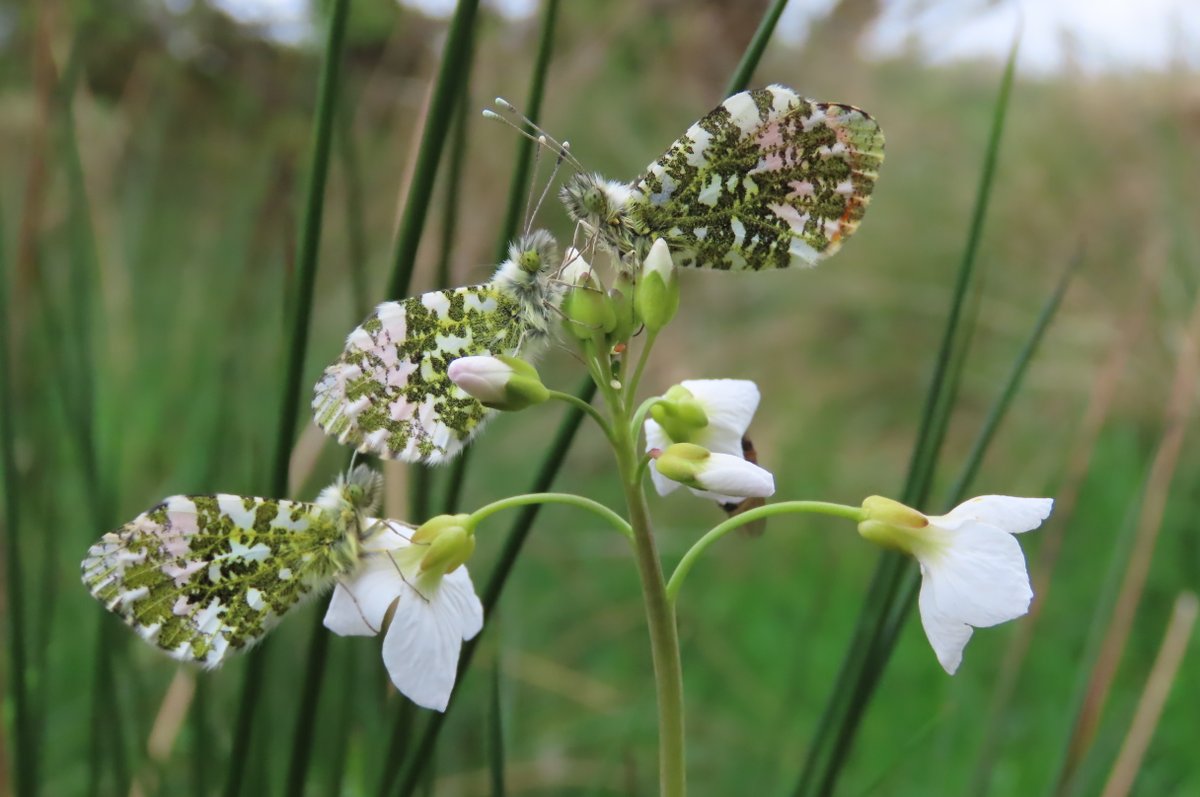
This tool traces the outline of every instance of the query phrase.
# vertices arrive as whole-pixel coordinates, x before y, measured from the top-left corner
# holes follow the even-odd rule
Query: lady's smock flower
[[[383,661],[395,687],[419,706],[444,712],[453,687],[462,643],[474,637],[482,628],[483,610],[463,562],[474,548],[474,538],[462,523],[463,516],[444,516],[431,520],[407,538],[408,528],[386,521],[378,521],[377,529],[363,544],[363,560],[358,570],[336,586],[323,624],[341,636],[379,634],[390,611],[392,616],[383,641]]]
[[[1013,535],[1038,528],[1052,510],[1053,500],[1046,498],[1024,498],[990,495],[970,499],[942,516],[928,516],[887,498],[872,496],[862,503],[867,516],[858,526],[862,537],[912,555],[919,561],[922,577],[919,604],[922,625],[941,665],[952,675],[961,663],[963,650],[975,628],[988,627],[1025,615],[1033,596],[1023,552]]]
[[[689,443],[699,446],[716,455],[744,460],[742,440],[758,406],[760,395],[754,381],[732,379],[708,379],[704,380],[686,380],[668,390],[657,404],[650,409],[650,417],[645,422],[646,451],[663,450],[676,443]],[[651,478],[658,493],[665,496],[678,488],[681,482],[668,477],[660,471],[657,461],[650,464]],[[695,494],[724,503],[735,503],[751,494],[698,489],[689,484]],[[719,457],[713,465],[719,465],[723,460]]]

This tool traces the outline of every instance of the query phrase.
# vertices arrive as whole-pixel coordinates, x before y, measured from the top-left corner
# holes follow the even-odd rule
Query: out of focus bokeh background
[[[1193,420],[1200,349],[1200,9],[1189,1],[1011,3],[932,0],[792,0],[749,85],[778,84],[870,110],[887,134],[887,158],[863,228],[835,259],[807,273],[684,274],[681,317],[660,340],[645,385],[657,392],[686,377],[753,378],[764,392],[752,434],[761,462],[776,474],[779,496],[856,503],[871,493],[899,495],[972,228],[981,232],[964,310],[973,328],[926,509],[942,510],[1049,297],[1073,265],[1064,295],[968,492],[1057,496],[1058,511],[1043,529],[1022,539],[1039,596],[1031,616],[976,635],[955,678],[941,671],[915,619],[907,623],[827,794],[871,795],[1200,794],[1200,646],[1192,632],[1200,573],[1200,469]],[[136,640],[79,585],[78,563],[93,540],[171,493],[267,492],[280,410],[280,383],[296,342],[287,335],[329,7],[318,0],[127,0],[106,4],[0,0],[0,255],[6,294],[5,485],[0,795],[391,795],[426,721],[389,688],[375,639],[313,639],[323,600],[295,612],[259,651],[210,674],[182,668]],[[624,542],[585,515],[548,508],[535,521],[417,791],[437,795],[516,794],[649,795],[656,784],[653,684],[636,574]],[[694,795],[821,793],[799,783],[828,706],[855,697],[834,691],[879,555],[842,522],[779,519],[761,537],[726,540],[694,571],[680,604]],[[393,252],[454,2],[357,0],[348,11],[289,497],[310,499],[345,464],[345,454],[310,426],[307,391],[369,306],[386,298]],[[629,180],[718,101],[769,3],[571,0],[558,4],[540,121],[591,169]],[[499,0],[479,6],[471,50],[408,293],[486,280],[494,264],[519,140],[515,132],[479,115],[497,95],[525,103],[546,0]],[[530,488],[561,412],[547,407],[498,419],[474,448],[459,500],[465,509]],[[594,429],[583,426],[554,485],[620,505],[609,454]],[[662,552],[669,564],[722,515],[716,507],[679,495],[654,502]],[[451,470],[415,475],[389,465],[389,515],[417,521],[443,507]],[[482,528],[472,572],[480,585],[496,562],[507,520]],[[565,349],[544,361],[545,381],[570,391],[582,370]],[[552,198],[535,219],[567,241],[572,228]],[[1005,63],[1015,37],[1021,41],[1009,101],[998,105]],[[981,178],[995,160],[985,209],[977,213]],[[249,677],[257,709],[242,733]]]

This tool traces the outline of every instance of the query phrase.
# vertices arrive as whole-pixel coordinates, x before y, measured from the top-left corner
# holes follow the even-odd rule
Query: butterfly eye
[[[542,259],[537,251],[531,249],[521,253],[517,261],[520,268],[527,273],[535,273],[540,270],[542,263]]]

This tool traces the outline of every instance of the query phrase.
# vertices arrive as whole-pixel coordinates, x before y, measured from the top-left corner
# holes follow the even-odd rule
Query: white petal
[[[457,615],[462,640],[470,640],[480,632],[484,621],[482,604],[478,597],[466,567],[461,566],[454,571],[444,576],[437,594],[437,600],[446,604],[447,612]]]
[[[929,518],[933,524],[951,530],[957,529],[967,522],[980,522],[1010,533],[1019,533],[1037,529],[1049,515],[1053,507],[1053,500],[1048,498],[1027,498],[992,495],[986,495],[970,499],[954,508],[946,516]]]
[[[917,553],[923,569],[924,585],[932,591],[931,597],[944,614],[976,627],[987,627],[1019,617],[1027,612],[1032,596],[1025,559],[1019,544],[1013,536],[983,524],[971,523],[947,535],[948,545],[933,555]]]
[[[755,383],[747,380],[727,379],[685,380],[680,384],[692,393],[705,410],[709,424],[695,442],[717,453],[741,456],[741,442],[749,426],[760,400],[760,393]]]
[[[963,649],[973,633],[973,629],[950,614],[939,604],[937,595],[928,578],[924,578],[922,584],[919,599],[919,607],[922,624],[928,639],[939,661],[947,673],[953,675],[961,662]]]
[[[393,683],[399,691],[419,706],[440,711],[445,711],[455,681],[457,665],[462,642],[462,627],[457,610],[448,609],[435,592],[430,601],[408,588],[398,604],[383,644],[383,660]]]
[[[324,621],[327,628],[341,635],[362,635],[364,626],[371,629],[372,634],[378,633],[388,610],[407,587],[392,554],[385,552],[368,555],[355,573],[341,583],[336,588]]]
[[[748,497],[767,497],[773,494],[775,489],[773,476],[770,472],[739,457],[713,452],[703,463],[703,468],[696,478],[698,485],[706,491],[737,499]]]
[[[378,634],[380,629],[367,623],[352,594],[339,583],[335,588],[323,622],[326,628],[341,636],[373,636]]]
[[[646,439],[646,451],[648,452],[654,449],[664,450],[671,445],[671,441],[658,423],[651,419],[647,419],[644,424],[644,431]],[[660,496],[668,495],[680,487],[680,484],[667,478],[659,473],[652,461],[649,468],[652,483]]]

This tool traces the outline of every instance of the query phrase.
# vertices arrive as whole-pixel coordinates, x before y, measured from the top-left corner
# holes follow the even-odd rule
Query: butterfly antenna
[[[506,115],[487,109],[482,112],[485,118],[495,119],[504,122],[519,133],[532,141],[553,151],[564,158],[576,168],[582,171],[583,167],[563,144],[522,113],[511,103],[501,97],[497,97],[494,104],[506,113],[516,118],[521,124],[516,124]]]
[[[532,220],[538,213],[550,191],[556,177],[566,157],[569,156],[569,142],[564,141],[547,180],[541,194],[529,215],[526,226],[526,233],[528,236]],[[532,181],[531,188],[530,198],[532,198]]]
[[[537,211],[533,206],[533,199],[542,149],[546,144],[545,136],[540,136],[537,140],[538,145],[535,149],[533,158],[525,207],[526,214],[523,229],[523,236],[526,240],[530,233],[533,219]]]

